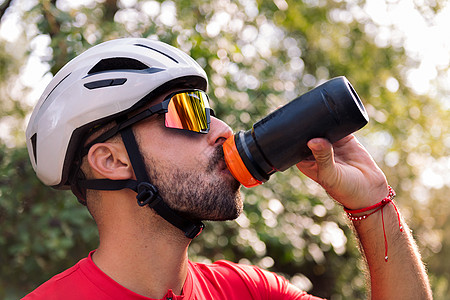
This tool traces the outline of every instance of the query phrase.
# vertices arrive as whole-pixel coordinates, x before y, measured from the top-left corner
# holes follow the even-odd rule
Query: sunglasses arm
[[[121,120],[118,124],[105,132],[85,146],[82,152],[82,157],[86,155],[89,151],[90,147],[97,143],[105,142],[107,140],[111,138],[122,130],[155,114],[165,114],[168,110],[168,105],[169,101],[164,101],[157,104],[147,109],[128,119]]]

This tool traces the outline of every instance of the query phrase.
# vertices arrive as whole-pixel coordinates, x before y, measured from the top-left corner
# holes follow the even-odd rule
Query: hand
[[[387,182],[383,172],[381,171],[365,148],[361,145],[353,135],[350,135],[331,145],[328,140],[321,138],[316,138],[309,141],[308,146],[313,153],[314,159],[309,160],[304,160],[297,164],[298,169],[307,176],[320,184],[327,192],[332,197],[341,204],[350,209],[359,209],[372,205],[381,201],[388,193]]]

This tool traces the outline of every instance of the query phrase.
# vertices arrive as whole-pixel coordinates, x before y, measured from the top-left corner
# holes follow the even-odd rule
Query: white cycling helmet
[[[154,93],[175,85],[184,85],[205,91],[207,87],[207,77],[204,71],[195,60],[180,50],[162,42],[141,38],[123,38],[102,43],[91,48],[72,60],[57,73],[45,90],[34,109],[26,131],[27,146],[32,165],[38,177],[44,184],[57,188],[69,188],[69,178],[75,153],[86,131],[94,126],[108,121],[137,108]]]
[[[44,92],[33,112],[26,131],[27,146],[32,165],[40,180],[46,185],[63,189],[71,188],[81,203],[86,204],[86,189],[103,190],[116,190],[128,188],[136,192],[137,203],[141,206],[148,206],[170,223],[181,230],[189,238],[195,238],[205,226],[200,221],[187,219],[171,208],[164,202],[157,189],[150,181],[138,146],[131,128],[132,124],[141,120],[135,116],[128,119],[128,114],[152,100],[157,96],[174,88],[185,88],[206,91],[207,85],[206,73],[192,58],[183,52],[162,42],[139,38],[126,38],[109,41],[93,47],[72,60],[57,73]],[[100,136],[94,142],[101,142],[120,132],[131,161],[137,180],[85,179],[79,168],[81,159],[90,145],[84,145],[86,136],[91,130],[116,119],[116,126]],[[205,105],[205,118],[208,128],[197,132],[207,133],[209,129],[210,105]],[[150,108],[143,112],[145,117],[147,112]]]

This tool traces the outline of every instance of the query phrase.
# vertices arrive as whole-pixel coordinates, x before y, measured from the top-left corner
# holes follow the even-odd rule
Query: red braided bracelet
[[[386,234],[385,230],[384,219],[383,209],[387,204],[391,203],[395,209],[398,218],[399,226],[401,232],[403,231],[403,227],[401,224],[400,216],[396,206],[393,200],[396,194],[392,187],[388,185],[389,191],[388,196],[382,200],[380,202],[368,207],[360,209],[352,210],[344,207],[344,211],[346,212],[349,219],[353,221],[361,221],[365,219],[369,216],[380,210],[381,210],[382,222],[384,238],[385,246],[385,261],[388,262],[388,247]],[[354,214],[362,213],[370,211],[372,212],[363,215],[355,216]]]

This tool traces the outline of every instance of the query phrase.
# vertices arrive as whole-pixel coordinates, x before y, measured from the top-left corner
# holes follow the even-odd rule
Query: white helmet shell
[[[198,63],[185,53],[176,48],[161,42],[142,38],[125,38],[105,42],[91,48],[69,62],[56,74],[40,98],[32,114],[26,131],[27,147],[32,165],[38,177],[44,184],[58,188],[68,188],[69,172],[76,152],[82,139],[88,128],[109,121],[142,105],[143,99],[148,100],[148,95],[162,88],[169,88],[177,83],[206,91],[207,85],[207,75]]]

